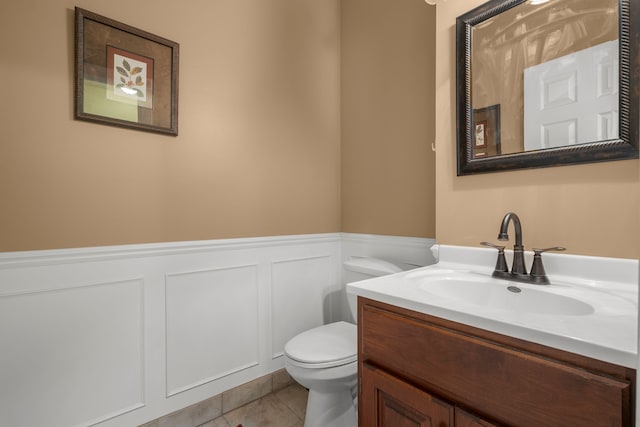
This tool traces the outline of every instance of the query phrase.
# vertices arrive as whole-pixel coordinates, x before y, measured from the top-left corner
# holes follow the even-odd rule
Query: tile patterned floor
[[[203,424],[200,427],[303,427],[308,391],[297,384],[292,384],[278,391],[274,392],[227,413],[223,416]]]

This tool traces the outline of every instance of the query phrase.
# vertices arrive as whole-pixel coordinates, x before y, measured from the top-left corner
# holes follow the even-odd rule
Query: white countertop
[[[490,249],[447,246],[439,246],[440,260],[434,265],[381,277],[347,284],[348,293],[495,332],[635,369],[637,364],[638,260],[630,260],[555,254],[545,254],[543,259],[552,285],[532,285],[491,278],[496,252]],[[498,280],[505,287],[514,285],[522,289],[522,295],[538,293],[558,295],[559,299],[568,298],[570,302],[591,307],[587,313],[567,314],[562,312],[562,306],[551,309],[518,310],[517,304],[498,308],[466,301],[463,294],[459,299],[429,292],[429,284],[456,274],[470,279],[479,286]],[[440,280],[440,286],[447,281]],[[456,262],[459,258],[465,262]]]

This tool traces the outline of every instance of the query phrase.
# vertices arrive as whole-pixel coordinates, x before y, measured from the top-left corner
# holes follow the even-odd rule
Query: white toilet
[[[356,399],[357,395],[357,328],[355,324],[340,321],[334,323],[323,325],[301,333],[287,342],[284,349],[285,368],[295,381],[309,390],[306,414],[304,427],[357,427]],[[352,257],[344,263],[347,284],[348,283],[403,271],[398,265],[376,258]],[[354,318],[357,319],[357,302],[355,297],[348,296],[349,307]]]

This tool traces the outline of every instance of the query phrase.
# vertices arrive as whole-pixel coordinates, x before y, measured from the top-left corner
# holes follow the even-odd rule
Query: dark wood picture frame
[[[473,122],[474,128],[472,149],[473,151],[473,158],[485,158],[502,154],[501,141],[500,106],[501,105],[498,104],[476,109],[473,110]],[[479,126],[481,129],[482,141],[479,140]]]
[[[89,11],[75,7],[75,119],[176,136],[178,132],[178,90],[179,44]]]

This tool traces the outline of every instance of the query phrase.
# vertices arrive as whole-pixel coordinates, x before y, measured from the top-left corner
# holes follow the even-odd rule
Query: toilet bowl
[[[309,390],[305,427],[345,427],[358,426],[354,401],[357,379],[357,325],[341,321],[318,327],[302,333],[291,339],[285,346],[285,368],[296,381]]]
[[[297,335],[287,342],[284,349],[285,368],[292,378],[309,390],[304,427],[357,427],[357,326],[351,323],[340,321],[310,329]],[[377,258],[353,258],[345,261],[345,269],[353,274],[347,278],[349,282],[375,277],[402,271],[399,266]],[[348,302],[353,315],[357,319],[355,299]]]

